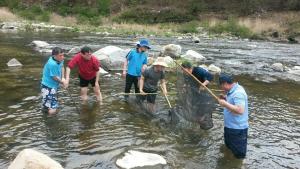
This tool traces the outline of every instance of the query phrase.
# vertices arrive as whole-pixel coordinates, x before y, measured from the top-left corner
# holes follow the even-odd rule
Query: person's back
[[[192,71],[192,74],[196,77],[198,77],[196,78],[202,82],[202,83],[206,81],[206,80],[211,81],[213,80],[213,75],[207,70],[203,68],[199,67],[194,67]]]

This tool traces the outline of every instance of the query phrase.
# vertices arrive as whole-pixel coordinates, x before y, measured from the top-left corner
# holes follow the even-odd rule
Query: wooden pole
[[[144,94],[140,93],[118,93],[116,94],[123,95],[154,95],[159,93],[142,93]]]
[[[164,94],[162,85],[160,85],[160,87],[165,98],[170,108],[172,108],[172,107],[168,98],[166,94]]]

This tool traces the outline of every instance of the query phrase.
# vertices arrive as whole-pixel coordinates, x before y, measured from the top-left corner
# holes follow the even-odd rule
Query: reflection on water
[[[293,82],[285,81],[270,83],[265,83],[243,75],[237,77],[241,84],[246,88],[249,95],[250,111],[250,123],[248,153],[246,160],[236,160],[224,146],[223,141],[223,117],[219,107],[213,112],[214,127],[207,131],[201,130],[199,126],[183,127],[177,128],[163,121],[167,115],[167,104],[162,96],[158,96],[157,100],[159,112],[153,117],[149,117],[142,112],[134,112],[135,109],[124,103],[118,93],[123,92],[124,80],[113,73],[113,77],[102,77],[101,87],[105,99],[102,105],[96,104],[90,90],[91,96],[88,104],[81,105],[78,96],[79,92],[78,81],[74,74],[70,87],[70,92],[75,100],[70,97],[66,91],[60,90],[59,95],[61,110],[56,116],[50,117],[40,111],[39,84],[42,68],[45,58],[34,52],[26,46],[32,39],[26,37],[10,38],[0,41],[2,49],[6,48],[6,53],[0,53],[1,61],[0,81],[2,86],[0,104],[0,168],[6,168],[18,153],[25,148],[33,148],[46,154],[58,161],[66,168],[116,168],[115,161],[126,151],[132,149],[160,154],[167,160],[168,164],[165,168],[185,168],[189,169],[212,168],[298,168],[300,163],[300,111],[300,92],[299,84]],[[20,69],[7,69],[5,62],[15,56],[24,66]],[[68,41],[60,37],[47,37],[57,43]],[[174,85],[170,85],[177,79],[168,74],[170,83],[169,90],[174,91]],[[175,104],[175,95],[170,95],[170,101]],[[78,37],[73,39],[85,40],[84,37]],[[79,108],[80,114],[74,105],[74,101]],[[112,43],[107,38],[104,44]],[[129,47],[127,40],[123,45]],[[119,40],[115,38],[113,42]]]

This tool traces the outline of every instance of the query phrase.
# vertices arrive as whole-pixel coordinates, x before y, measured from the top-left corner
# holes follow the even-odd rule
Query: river
[[[187,39],[180,40],[172,38],[150,38],[155,52],[162,46],[171,43],[180,44],[184,50],[192,49],[198,51],[208,58],[206,63],[214,63],[227,72],[235,74],[240,84],[244,86],[249,96],[250,122],[247,159],[237,161],[224,146],[223,139],[223,117],[220,106],[213,113],[214,127],[208,131],[202,130],[196,125],[185,127],[175,127],[161,120],[168,112],[168,105],[162,96],[157,96],[158,113],[154,116],[148,116],[141,112],[137,112],[122,100],[118,93],[123,92],[124,80],[113,72],[111,77],[101,76],[101,87],[104,98],[103,104],[99,105],[94,102],[95,98],[91,97],[87,105],[79,104],[78,90],[76,74],[72,76],[69,91],[60,90],[58,97],[61,107],[60,111],[56,116],[50,117],[42,113],[40,107],[39,86],[43,64],[48,58],[44,55],[35,51],[28,45],[34,40],[43,40],[55,46],[61,46],[67,49],[85,44],[97,49],[109,45],[114,45],[124,48],[132,48],[135,37],[104,37],[95,35],[77,34],[44,34],[0,33],[0,81],[1,85],[0,96],[0,168],[7,168],[18,152],[26,148],[32,148],[42,152],[61,163],[66,169],[105,168],[118,168],[115,162],[128,150],[136,150],[160,154],[167,160],[167,165],[158,168],[182,169],[217,168],[229,169],[236,168],[247,168],[251,169],[262,168],[300,168],[300,76],[288,74],[284,72],[274,72],[265,65],[280,62],[290,67],[300,65],[300,45],[228,39],[201,39],[200,43],[196,44]],[[6,64],[11,58],[16,58],[24,65],[20,68],[8,68]],[[173,84],[176,79],[172,73],[167,73],[167,78],[170,82],[168,86],[169,91],[177,92]],[[171,104],[175,103],[176,95],[170,95]]]

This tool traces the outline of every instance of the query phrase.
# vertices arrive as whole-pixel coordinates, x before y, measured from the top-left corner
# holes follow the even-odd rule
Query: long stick
[[[180,68],[192,77],[200,84],[215,98],[218,102],[219,99],[213,92],[200,81],[192,74],[189,72],[184,68],[175,60],[173,60]]]
[[[163,91],[163,88],[161,84],[160,87],[162,91],[167,102],[170,108],[172,108],[172,107],[169,100],[167,96]]]
[[[69,89],[68,88],[64,89],[66,90],[72,101],[72,102],[76,108],[77,112],[80,113],[79,108],[78,108],[76,103],[73,97],[69,91]]]
[[[117,93],[120,95],[154,95],[159,93],[142,93],[144,94],[140,93]]]

